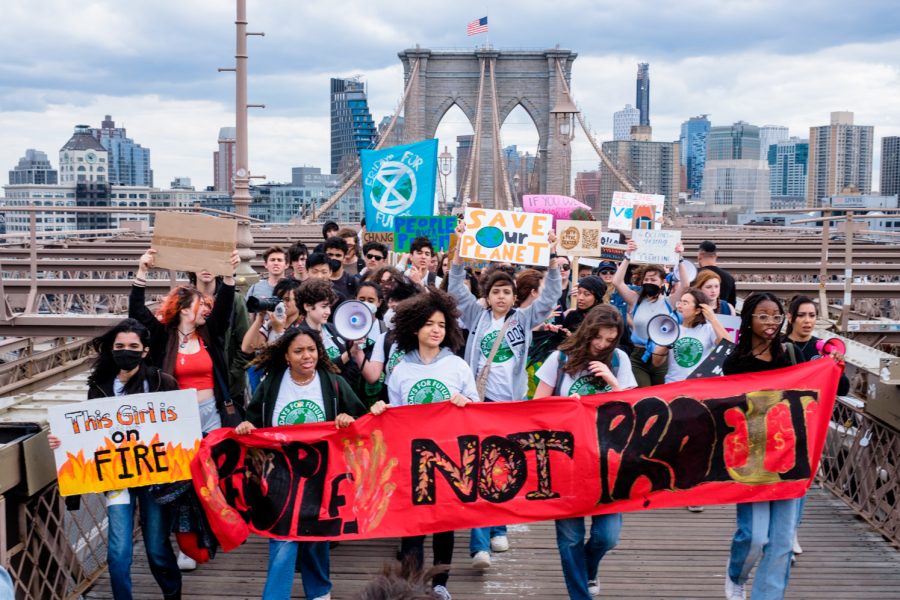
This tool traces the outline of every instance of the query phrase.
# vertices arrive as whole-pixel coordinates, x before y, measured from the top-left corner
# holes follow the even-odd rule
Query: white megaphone
[[[671,347],[678,339],[680,335],[680,327],[678,321],[674,316],[667,314],[660,314],[651,318],[647,326],[648,336],[648,340],[654,344],[661,347]]]
[[[697,267],[689,260],[685,259],[683,262],[687,272],[687,277],[686,282],[689,283],[693,282],[696,278],[698,271]],[[673,279],[676,281],[680,281],[680,270],[677,264],[673,272]]]
[[[333,315],[334,330],[339,337],[347,341],[355,341],[365,338],[372,328],[375,322],[375,318],[371,311],[365,303],[357,300],[347,300],[338,305],[335,309]]]

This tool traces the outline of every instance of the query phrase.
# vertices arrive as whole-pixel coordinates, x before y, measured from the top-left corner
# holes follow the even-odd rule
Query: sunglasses
[[[570,265],[566,264],[563,264],[559,266],[560,271],[569,271],[570,269]]]
[[[384,260],[384,256],[368,253],[370,254],[365,254],[367,259],[379,261]]]
[[[615,273],[615,271],[613,270],[603,270],[599,271],[599,274],[604,275],[610,275]]]

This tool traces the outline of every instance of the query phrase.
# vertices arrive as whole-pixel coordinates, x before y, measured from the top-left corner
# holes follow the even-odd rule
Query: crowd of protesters
[[[98,354],[90,379],[89,398],[191,388],[196,390],[204,433],[231,426],[241,435],[258,428],[329,421],[343,429],[368,412],[377,416],[394,407],[447,401],[463,410],[471,402],[507,402],[552,397],[556,400],[682,381],[721,343],[734,341],[717,317],[737,314],[734,277],[716,265],[716,245],[706,240],[698,247],[699,270],[691,282],[684,258],[673,267],[631,264],[635,241],[628,242],[624,260],[571,271],[574,260],[557,255],[555,235],[551,233],[549,267],[521,267],[493,262],[478,273],[456,253],[439,254],[428,237],[415,238],[408,254],[396,256],[383,243],[364,242],[361,233],[329,221],[323,228],[323,241],[310,251],[304,243],[269,247],[263,254],[265,275],[244,294],[236,293],[234,277],[215,277],[206,270],[190,274],[191,285],[175,287],[151,313],[145,293],[148,272],[154,268],[154,249],[141,256],[129,299],[129,318],[95,341]],[[181,598],[181,571],[196,568],[195,560],[172,549],[170,533],[175,532],[180,547],[204,558],[215,555],[216,545],[190,484],[126,489],[108,494],[109,536],[108,560],[114,598],[132,598],[131,571],[134,511],[137,506],[150,569],[165,599]],[[745,584],[756,565],[753,599],[783,598],[793,559],[801,551],[796,535],[802,511],[802,499],[737,504],[737,525],[727,566],[725,598],[746,598]],[[775,295],[757,292],[744,299],[736,347],[723,366],[726,374],[764,371],[815,359],[817,305],[807,297],[794,298],[787,311]],[[587,600],[600,594],[598,571],[602,557],[616,546],[623,523],[622,514],[594,516],[586,533],[584,518],[556,520],[556,537],[566,587],[571,599]],[[290,598],[295,570],[300,572],[307,599],[330,600],[330,543],[270,540],[264,599]],[[430,585],[423,585],[425,535],[401,539],[400,556],[411,571],[398,578],[388,569],[382,579],[416,583],[424,597],[447,599],[455,535],[448,531],[432,534],[434,565]],[[474,569],[490,569],[493,553],[511,550],[507,527],[499,524],[470,531],[469,551]],[[362,340],[342,340],[331,321],[335,308],[347,299],[359,300],[371,311],[374,325]],[[647,326],[656,315],[668,315],[681,324],[679,343],[663,348],[654,343]],[[426,389],[416,384],[427,378],[440,382]]]

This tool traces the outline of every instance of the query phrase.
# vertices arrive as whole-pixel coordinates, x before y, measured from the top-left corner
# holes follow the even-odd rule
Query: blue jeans
[[[507,525],[496,526],[471,529],[470,542],[469,546],[470,556],[474,556],[477,552],[482,551],[490,552],[490,540],[495,537],[507,535]]]
[[[588,581],[597,579],[599,564],[604,555],[617,545],[622,525],[622,515],[618,514],[592,515],[589,539],[585,541],[585,530],[584,517],[579,517],[556,520],[556,537],[566,586],[571,600],[592,600],[588,589]]]
[[[151,496],[147,487],[129,489],[130,500],[128,504],[111,505],[107,508],[108,526],[108,543],[107,558],[113,596],[116,600],[130,600],[132,596],[131,570],[133,555],[133,545],[134,515],[135,506],[139,504],[140,523],[145,549],[151,571],[165,598],[180,596],[182,578],[170,540],[174,516],[170,507],[161,505]]]
[[[328,542],[300,542],[269,539],[269,555],[267,579],[262,596],[263,600],[290,600],[298,551],[300,555],[301,574],[305,597],[310,600],[328,594],[332,587],[330,579],[330,547]]]
[[[728,566],[728,576],[736,583],[746,583],[754,565],[759,562],[752,590],[752,600],[782,600],[787,587],[791,564],[792,546],[798,519],[799,499],[791,499],[737,504],[737,529],[732,540],[730,558]]]

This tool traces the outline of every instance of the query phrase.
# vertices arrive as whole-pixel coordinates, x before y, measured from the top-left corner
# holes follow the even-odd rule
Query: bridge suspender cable
[[[381,149],[390,136],[400,114],[403,110],[413,86],[417,79],[420,63],[420,59],[417,58],[413,65],[407,85],[400,103],[383,135],[381,136],[374,149],[376,150]],[[361,179],[361,166],[356,169],[354,173],[341,187],[338,191],[334,194],[324,203],[320,207],[314,208],[307,222],[313,222],[322,214],[334,206],[347,191]]]
[[[577,112],[576,116],[587,138],[602,161],[628,192],[638,192],[625,175],[613,163],[598,144],[587,127],[583,116],[581,112]],[[556,65],[563,91],[574,104],[571,94],[562,70],[560,61],[557,57]]]
[[[509,180],[503,153],[502,141],[500,135],[500,117],[499,113],[496,83],[496,58],[491,58],[491,81],[492,115],[495,164],[500,166],[494,169],[495,176],[494,203],[494,208],[499,208],[496,199],[498,195],[497,184],[498,174],[501,182],[501,186],[504,196],[506,210],[512,210],[514,204],[511,192],[509,186]]]
[[[473,143],[470,153],[461,198],[465,205],[469,201],[477,201],[478,185],[478,176],[475,177],[474,193],[473,194],[472,178],[478,164],[478,159],[480,152],[480,139],[482,127],[483,115],[482,105],[483,101],[483,94],[485,71],[485,58],[480,58],[480,75]]]

